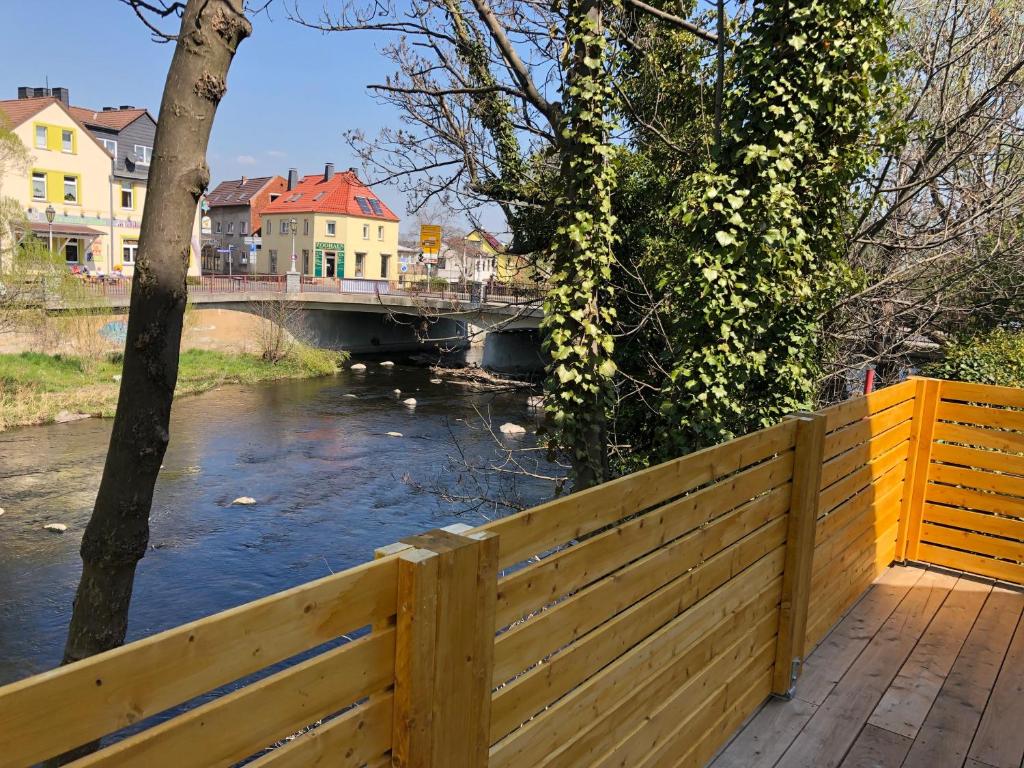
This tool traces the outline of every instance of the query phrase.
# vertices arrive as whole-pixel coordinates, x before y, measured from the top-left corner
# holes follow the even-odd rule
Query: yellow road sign
[[[440,225],[421,225],[420,241],[421,249],[424,254],[437,255],[440,249],[442,232]]]

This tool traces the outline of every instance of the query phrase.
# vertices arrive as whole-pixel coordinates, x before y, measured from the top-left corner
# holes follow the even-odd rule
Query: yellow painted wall
[[[398,222],[334,214],[265,214],[262,222],[262,244],[256,271],[260,273],[270,273],[270,257],[272,249],[277,251],[276,274],[285,274],[290,268],[291,234],[280,234],[280,222],[294,217],[298,223],[295,244],[297,270],[302,271],[302,252],[305,248],[310,254],[310,276],[315,271],[316,243],[331,243],[344,248],[344,278],[356,278],[356,254],[365,254],[362,279],[384,280],[381,275],[381,254],[390,255],[387,279],[396,279],[398,268]],[[304,235],[303,221],[310,219],[310,235]],[[328,235],[328,222],[335,222],[335,235]],[[363,237],[363,224],[369,225],[369,239]],[[383,240],[377,236],[379,226],[384,227]]]

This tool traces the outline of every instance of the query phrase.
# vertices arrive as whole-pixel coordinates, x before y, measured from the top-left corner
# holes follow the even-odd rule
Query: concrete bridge
[[[303,314],[303,325],[318,346],[359,353],[423,351],[437,349],[463,349],[482,344],[482,366],[506,373],[529,373],[542,369],[539,335],[543,289],[530,287],[469,285],[429,291],[415,284],[356,279],[288,279],[284,276],[214,276],[189,280],[189,300],[197,308],[220,309],[265,316],[269,305],[286,303]],[[102,306],[126,310],[130,303],[131,279],[85,281],[88,292],[97,298]]]

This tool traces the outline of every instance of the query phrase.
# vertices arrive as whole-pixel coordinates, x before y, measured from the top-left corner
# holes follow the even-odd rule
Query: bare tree
[[[190,235],[198,203],[210,180],[205,155],[215,114],[226,89],[226,76],[238,46],[252,31],[241,0],[190,0],[183,2],[124,0],[155,34],[176,44],[163,93],[131,298],[120,393],[104,469],[94,509],[82,541],[83,572],[77,591],[64,654],[64,664],[119,646],[124,640],[136,566],[146,551],[153,491],[169,439],[169,418],[177,378],[180,340],[187,296],[186,277],[190,251]],[[165,36],[159,29],[160,20],[180,18],[180,32]]]

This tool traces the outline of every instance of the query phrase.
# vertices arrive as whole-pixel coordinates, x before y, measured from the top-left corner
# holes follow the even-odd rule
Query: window
[[[130,265],[135,263],[138,249],[138,240],[124,240],[122,244],[122,263],[125,264]]]
[[[365,257],[365,253],[355,253],[355,277],[359,278],[364,276]]]
[[[78,203],[78,180],[76,176],[64,176],[64,202]]]
[[[315,202],[320,200],[324,197],[326,193],[325,191],[320,192],[314,196],[313,201]]]
[[[263,223],[263,232],[268,235],[273,235],[273,229],[272,220],[269,218],[264,218]]]
[[[99,140],[104,147],[116,158],[117,154],[117,141],[112,139],[100,138]]]
[[[362,229],[363,231],[363,237],[364,241],[369,239],[369,234],[370,228],[368,224],[364,224]]]
[[[279,227],[279,233],[283,235],[288,233],[288,219],[281,219]]]
[[[47,200],[47,177],[45,172],[33,172],[32,177],[32,191],[33,199],[38,200]]]
[[[336,221],[327,221],[326,224],[326,232],[327,236],[334,237],[336,233]]]
[[[35,147],[41,149],[47,149],[48,145],[48,134],[46,126],[38,125],[35,128]]]
[[[221,233],[222,231],[222,222],[218,220],[215,224],[215,229],[216,233]]]
[[[234,234],[234,221],[229,221],[227,224],[227,234]]]
[[[356,196],[355,199],[362,213],[367,215],[371,214],[371,209],[369,204],[366,198],[361,196]]]
[[[74,153],[74,140],[73,131],[64,129],[62,132],[62,151],[66,153]]]
[[[381,263],[380,276],[383,280],[389,277],[389,270],[390,254],[381,254],[380,259]]]
[[[379,200],[375,199],[370,199],[368,201],[373,213],[378,216],[383,216],[383,211]]]
[[[384,238],[384,228],[381,224],[381,226],[378,226],[377,234],[378,240],[383,240]]]
[[[79,242],[76,238],[75,240],[70,239],[66,241],[64,250],[66,262],[76,264],[79,262]]]
[[[304,230],[303,234],[307,236],[310,234],[310,224],[309,219],[304,219]]]
[[[270,249],[269,254],[270,273],[275,274],[277,270],[277,253],[276,249]]]
[[[269,199],[271,203],[273,202],[280,197],[280,193],[272,193],[269,195]]]
[[[124,208],[130,209],[134,208],[134,188],[132,183],[128,182],[121,182],[121,207]]]
[[[310,253],[308,249],[302,249],[302,270],[303,274],[309,274],[309,259]]]
[[[137,164],[142,165],[150,165],[152,153],[152,147],[141,145],[134,145],[134,151]]]
[[[248,235],[248,221],[242,220],[239,224],[239,230],[240,234],[244,235]]]

